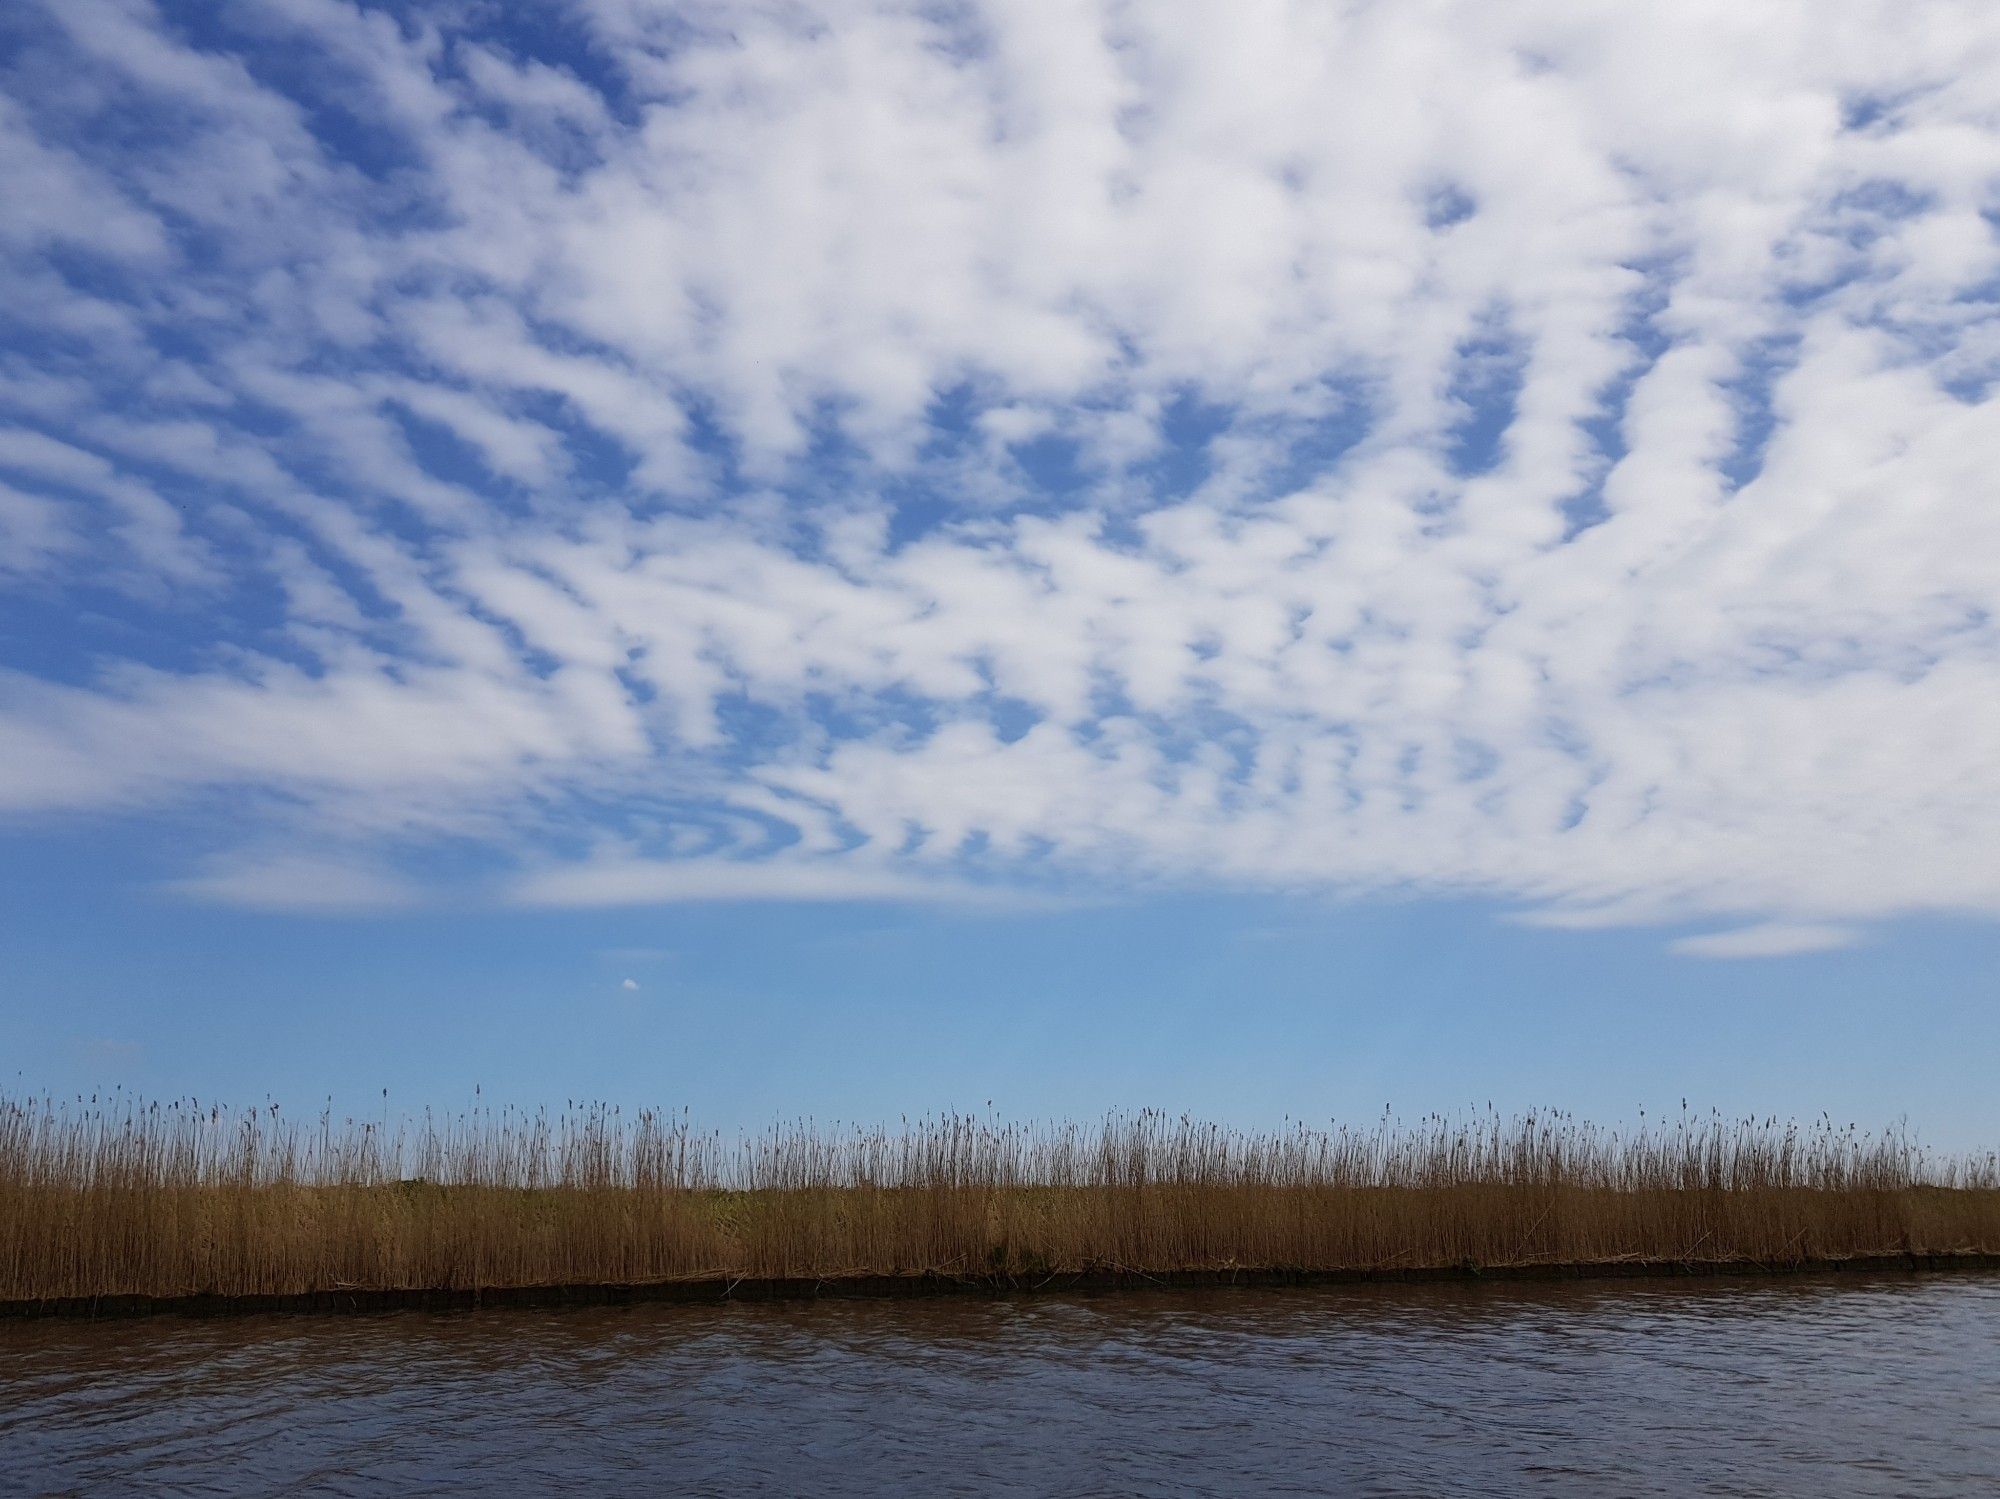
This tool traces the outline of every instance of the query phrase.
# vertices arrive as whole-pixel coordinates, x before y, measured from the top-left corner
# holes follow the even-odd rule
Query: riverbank
[[[734,1278],[704,1277],[643,1283],[498,1286],[479,1288],[336,1288],[293,1293],[234,1295],[205,1293],[165,1296],[118,1294],[0,1302],[0,1320],[59,1318],[107,1319],[157,1316],[346,1315],[416,1310],[429,1312],[629,1305],[649,1303],[705,1304],[830,1299],[890,1299],[954,1295],[986,1296],[1390,1284],[1706,1279],[1763,1279],[1819,1275],[2000,1274],[2000,1253],[1897,1253],[1786,1261],[1648,1260],[1344,1269],[1238,1268],[1149,1272],[1113,1267],[1051,1274],[1036,1279],[1009,1275],[957,1276],[936,1274]]]

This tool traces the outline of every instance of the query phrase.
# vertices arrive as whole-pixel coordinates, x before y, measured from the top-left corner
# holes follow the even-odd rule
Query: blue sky
[[[687,1102],[714,1123],[995,1103],[1019,1114],[1156,1103],[1242,1119],[1549,1102],[1612,1118],[1685,1097],[1733,1109],[1912,1118],[1935,1137],[2000,1136],[1974,1061],[1991,1054],[2000,875],[2000,124],[2000,26],[1988,5],[1841,1],[1798,16],[1696,2],[1655,16],[1542,5],[782,5],[578,0],[536,9],[306,0],[29,0],[0,20],[0,791],[0,1045],[22,1085],[459,1100],[469,1091]]]
[[[412,914],[358,920],[193,907],[121,891],[106,905],[95,858],[50,884],[9,883],[10,922],[0,944],[12,991],[35,997],[0,1014],[9,1088],[114,1086],[248,1102],[269,1094],[296,1111],[332,1095],[341,1109],[442,1105],[581,1097],[683,1105],[714,1128],[756,1127],[781,1117],[878,1121],[904,1112],[993,1107],[1012,1117],[1093,1117],[1110,1108],[1168,1105],[1251,1126],[1445,1111],[1561,1105],[1592,1119],[1630,1120],[1694,1106],[1885,1125],[1906,1117],[1932,1145],[1986,1148],[1995,1136],[1990,1065],[2000,1039],[1991,975],[2000,968],[2000,936],[1986,922],[1899,922],[1862,948],[1732,964],[1662,953],[1655,933],[1548,933],[1505,923],[1485,904],[1189,895],[1027,915],[924,912],[891,905],[730,903],[639,911]]]

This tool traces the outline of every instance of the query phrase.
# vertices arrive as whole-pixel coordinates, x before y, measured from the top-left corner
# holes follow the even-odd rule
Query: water
[[[1829,1279],[1762,1283],[1434,1286],[787,1304],[0,1326],[0,1494],[1120,1494],[2000,1495],[2000,1278]]]

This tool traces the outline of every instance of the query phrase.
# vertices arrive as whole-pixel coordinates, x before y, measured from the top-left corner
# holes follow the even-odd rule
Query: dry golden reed
[[[101,1296],[282,1295],[349,1289],[380,1291],[919,1275],[1026,1280],[1091,1272],[1366,1271],[1640,1262],[1785,1264],[1897,1253],[2000,1253],[2000,1158],[1930,1155],[1901,1134],[1690,1115],[1621,1133],[1554,1112],[1251,1133],[1148,1111],[1089,1124],[1020,1125],[973,1117],[922,1118],[891,1129],[823,1128],[807,1121],[736,1139],[695,1130],[684,1116],[578,1104],[558,1113],[484,1109],[391,1123],[285,1119],[278,1108],[0,1097],[0,1303]]]

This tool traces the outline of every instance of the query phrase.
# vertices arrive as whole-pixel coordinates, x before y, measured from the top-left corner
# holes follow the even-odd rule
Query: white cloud
[[[445,834],[488,846],[507,898],[540,905],[753,898],[995,900],[997,891],[1190,885],[1486,891],[1561,923],[1783,918],[1760,932],[1828,931],[1907,910],[2000,911],[2000,302],[2000,22],[1990,4],[1840,0],[1797,11],[1707,1],[1587,13],[1563,4],[1010,6],[591,4],[561,57],[455,14],[400,23],[337,0],[243,6],[198,49],[135,5],[54,0],[31,11],[0,134],[27,200],[0,236],[0,285],[25,341],[0,348],[0,569],[82,587],[111,565],[152,579],[151,611],[79,643],[91,667],[0,673],[0,809],[124,812],[214,788],[252,792],[257,847],[351,846],[386,872],[406,846]],[[267,47],[310,46],[323,65],[287,96],[250,59]],[[322,138],[317,89],[338,97],[357,128]],[[138,101],[156,129],[103,131],[115,101]]]
[[[622,980],[621,985],[621,989],[630,992],[637,992],[641,987],[636,980],[628,977]]]
[[[1768,923],[1748,927],[1681,938],[1671,944],[1671,951],[1681,955],[1711,958],[1745,958],[1786,956],[1837,950],[1855,945],[1861,937],[1854,929],[1835,925],[1803,923]]]
[[[266,856],[237,856],[215,862],[205,873],[173,882],[168,889],[185,897],[207,903],[270,911],[336,914],[406,909],[422,903],[422,891],[397,875],[351,861],[282,853]]]
[[[557,907],[633,906],[698,902],[768,900],[936,904],[1023,910],[1043,903],[1034,897],[1007,889],[990,889],[957,880],[928,877],[918,872],[871,868],[851,860],[825,859],[814,861],[604,858],[541,870],[520,880],[512,888],[511,899],[519,905]]]
[[[607,963],[620,966],[654,965],[670,960],[673,956],[672,950],[655,947],[619,947],[600,951],[597,956]]]
[[[116,518],[110,527],[149,568],[179,583],[209,582],[214,572],[201,547],[189,540],[173,507],[145,485],[119,472],[108,460],[28,429],[0,427],[0,470],[31,476],[36,483],[85,492],[105,504]]]

